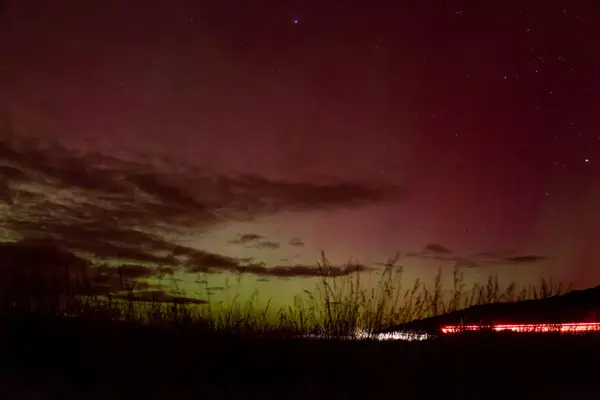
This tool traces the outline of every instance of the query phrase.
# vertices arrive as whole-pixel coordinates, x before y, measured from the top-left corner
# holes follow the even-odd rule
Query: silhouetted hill
[[[398,330],[421,330],[429,332],[436,332],[442,325],[451,324],[473,324],[526,323],[553,323],[576,322],[590,322],[594,320],[597,312],[600,311],[600,286],[583,290],[574,290],[563,295],[555,296],[537,300],[530,300],[508,303],[498,303],[473,306],[466,309],[400,325],[380,331],[384,332],[392,332]]]

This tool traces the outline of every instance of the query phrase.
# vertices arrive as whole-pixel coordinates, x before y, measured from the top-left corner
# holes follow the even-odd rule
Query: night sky
[[[69,1],[5,0],[0,2],[0,221],[4,239],[51,239],[85,255],[127,263],[173,267],[190,291],[199,272],[218,288],[242,265],[248,272],[242,292],[258,289],[261,295],[283,303],[305,288],[313,288],[314,266],[323,248],[334,266],[344,266],[352,257],[368,274],[400,250],[409,281],[418,275],[428,282],[438,268],[461,267],[473,282],[493,274],[525,284],[550,275],[586,288],[600,283],[600,3],[591,0],[547,1],[275,1]]]

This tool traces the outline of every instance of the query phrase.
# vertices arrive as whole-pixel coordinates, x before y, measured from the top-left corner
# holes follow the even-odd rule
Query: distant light
[[[299,25],[299,19],[297,18],[293,18],[292,21],[292,23],[297,25],[298,23]]]
[[[432,338],[432,336],[424,333],[406,332],[397,331],[399,332],[381,333],[375,334],[366,332],[366,331],[360,329],[355,332],[354,335],[338,337],[340,336],[315,335],[311,334],[299,336],[304,339],[327,339],[354,340],[367,340],[388,341],[392,340],[413,341],[424,341]]]
[[[356,339],[378,340],[381,341],[395,340],[414,341],[421,341],[426,340],[431,338],[431,336],[425,333],[407,332],[398,331],[396,332],[383,333],[373,334],[359,329],[355,334]]]
[[[583,161],[586,163],[589,163],[590,160],[587,158]]]

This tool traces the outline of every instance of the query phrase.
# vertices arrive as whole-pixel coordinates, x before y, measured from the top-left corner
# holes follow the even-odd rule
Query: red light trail
[[[441,332],[445,334],[452,334],[467,331],[476,331],[484,329],[495,331],[508,331],[526,333],[547,333],[551,332],[566,333],[592,332],[596,331],[600,331],[600,323],[593,322],[595,323],[568,323],[546,324],[502,324],[485,326],[487,325],[446,325],[441,327]]]

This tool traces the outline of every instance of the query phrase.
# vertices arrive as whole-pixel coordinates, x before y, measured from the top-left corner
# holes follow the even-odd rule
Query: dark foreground
[[[177,330],[73,319],[21,318],[2,319],[0,344],[1,360],[0,397],[8,399],[129,399],[226,398],[297,399],[369,399],[378,396],[401,399],[563,399],[567,398],[600,399],[600,336],[546,336],[519,334],[467,334],[424,342],[397,342],[267,339],[208,334],[191,329]]]

